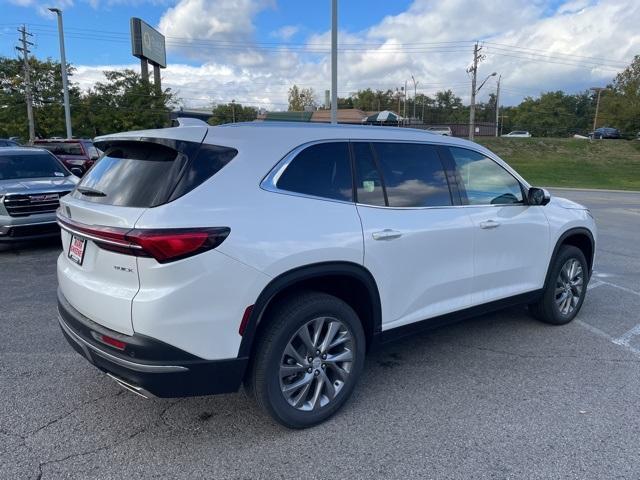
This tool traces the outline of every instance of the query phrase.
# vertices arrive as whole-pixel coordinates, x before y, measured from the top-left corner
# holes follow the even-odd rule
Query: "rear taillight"
[[[173,229],[130,229],[101,226],[86,226],[58,216],[58,222],[61,227],[70,233],[90,239],[98,246],[103,249],[130,255],[154,257],[159,263],[165,263],[181,259],[213,249],[220,245],[230,233],[230,229],[226,227],[185,228]]]

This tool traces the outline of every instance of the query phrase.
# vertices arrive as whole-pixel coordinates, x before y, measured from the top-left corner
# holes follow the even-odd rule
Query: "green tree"
[[[304,111],[306,107],[310,107],[315,108],[317,105],[315,98],[315,94],[312,88],[304,88],[300,89],[297,85],[293,85],[288,92],[288,111]]]
[[[598,116],[598,126],[606,125],[618,128],[624,132],[630,134],[634,134],[640,131],[640,55],[637,55],[632,62],[623,72],[619,73],[608,87],[608,89],[602,92],[601,103],[601,112]]]
[[[169,88],[159,92],[150,82],[142,81],[140,75],[131,70],[104,72],[105,81],[96,83],[93,88],[83,93],[73,79],[74,67],[69,66],[70,83],[69,88],[73,133],[75,137],[88,137],[121,131],[162,127],[168,125],[170,108],[176,104],[176,98]],[[42,138],[65,135],[65,125],[60,64],[49,59],[42,61],[32,57],[30,63],[33,91],[33,104],[36,136]],[[19,60],[0,57],[0,136],[19,136],[25,141],[28,137],[28,129],[23,72],[23,63]]]
[[[86,109],[80,117],[81,130],[91,132],[91,136],[123,131],[159,128],[167,126],[169,122],[169,113],[178,101],[169,88],[159,92],[151,82],[143,81],[139,73],[128,70],[104,71],[106,81],[96,83],[87,93],[83,99]]]
[[[65,125],[60,64],[49,59],[40,61],[33,57],[29,61],[31,75],[35,130],[37,137],[46,137],[65,134]],[[25,141],[28,137],[28,128],[23,64],[22,60],[0,57],[0,136],[19,136]],[[79,105],[81,93],[77,85],[71,82],[69,91],[72,110]],[[71,78],[75,68],[68,66],[68,74]]]
[[[254,121],[257,118],[258,112],[256,108],[248,106],[244,106],[238,103],[228,103],[226,104],[219,104],[214,106],[212,113],[212,117],[209,118],[208,123],[212,125],[217,125],[234,122]]]

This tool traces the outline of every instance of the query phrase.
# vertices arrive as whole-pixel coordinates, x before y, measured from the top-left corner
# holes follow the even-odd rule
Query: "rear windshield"
[[[73,193],[74,197],[97,203],[112,205],[144,208],[158,206],[188,193],[220,170],[237,154],[236,150],[224,147],[183,143],[179,151],[164,145],[148,142],[124,142],[119,145],[108,149],[103,157],[87,172]]]
[[[70,173],[62,166],[58,160],[45,152],[41,153],[0,155],[0,180],[52,177],[66,177]]]
[[[57,142],[43,143],[37,142],[36,144],[38,147],[47,149],[55,155],[85,155],[80,144],[81,143],[69,143]]]

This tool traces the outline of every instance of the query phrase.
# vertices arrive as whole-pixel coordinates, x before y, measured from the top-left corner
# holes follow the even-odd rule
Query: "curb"
[[[591,192],[614,193],[621,193],[640,194],[640,191],[636,190],[619,190],[605,189],[583,188],[561,187],[544,187],[553,190],[559,190],[580,191]]]

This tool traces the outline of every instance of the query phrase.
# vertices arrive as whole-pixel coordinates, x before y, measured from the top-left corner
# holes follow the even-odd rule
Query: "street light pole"
[[[414,84],[414,89],[413,114],[413,118],[415,122],[416,116],[416,108],[417,88],[417,84],[420,83],[416,81],[413,75],[411,75],[412,80]]]
[[[337,20],[338,12],[337,13],[338,7],[337,0],[332,0],[332,9],[331,7],[332,17],[331,44],[331,124],[337,124],[337,103],[338,99],[337,92],[337,52],[338,18]]]
[[[495,98],[496,103],[495,114],[495,136],[498,137],[499,130],[498,132],[500,101],[500,91],[501,75],[500,75],[497,82],[496,99]]]
[[[65,51],[63,25],[62,10],[58,8],[49,8],[50,11],[57,14],[58,30],[59,36],[61,63],[61,68],[64,104],[66,129],[67,139],[72,138],[72,134],[71,117],[68,87],[67,72],[67,67]]]

